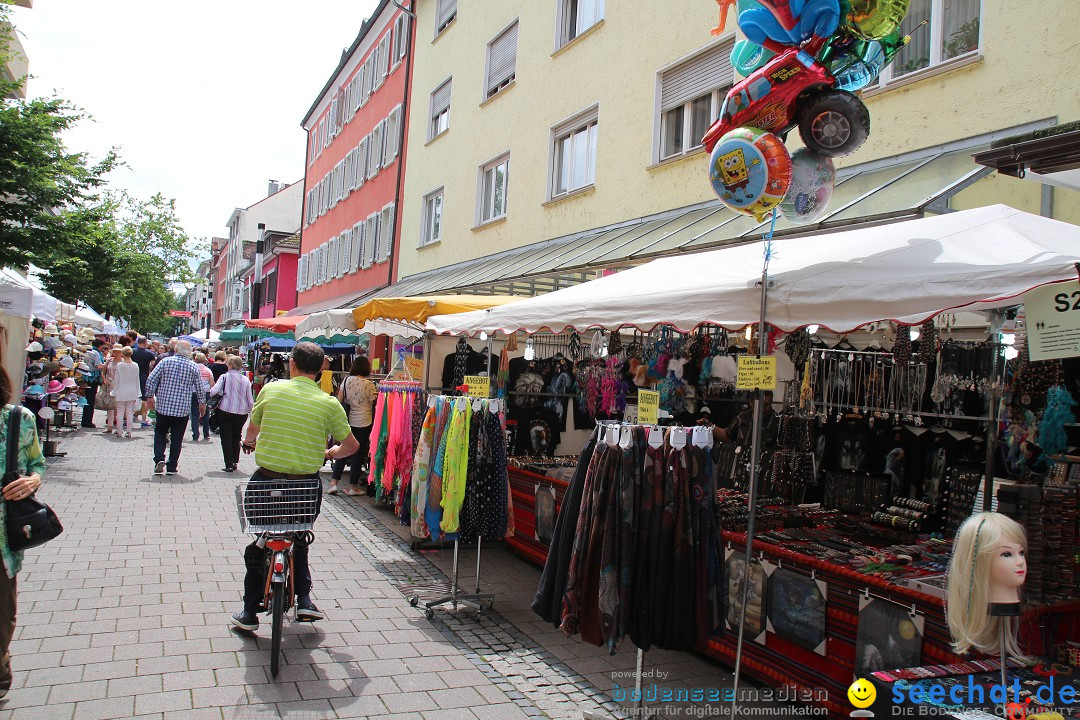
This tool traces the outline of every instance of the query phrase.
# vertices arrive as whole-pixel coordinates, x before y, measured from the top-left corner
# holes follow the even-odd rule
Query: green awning
[[[245,334],[245,328],[239,327],[222,330],[219,334],[219,338],[220,342],[239,342],[244,340]]]

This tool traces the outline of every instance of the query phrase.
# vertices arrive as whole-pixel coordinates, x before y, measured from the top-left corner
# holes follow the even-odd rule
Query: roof
[[[973,155],[976,162],[1013,177],[1024,178],[1028,171],[1039,174],[1039,181],[1080,190],[1080,120],[1001,139],[992,143],[990,149]]]
[[[349,47],[343,50],[340,61],[316,97],[314,102],[305,115],[301,122],[301,127],[305,127],[318,106],[322,99],[333,86],[335,81],[342,70],[347,64],[364,39],[375,25],[374,19],[378,17],[389,4],[391,0],[380,0],[379,4],[369,18],[362,25],[357,37]]]

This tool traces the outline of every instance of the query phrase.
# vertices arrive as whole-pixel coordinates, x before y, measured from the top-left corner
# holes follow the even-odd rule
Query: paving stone
[[[190,691],[184,690],[161,692],[153,694],[136,696],[135,701],[136,712],[143,713],[160,712],[192,709],[192,695]]]

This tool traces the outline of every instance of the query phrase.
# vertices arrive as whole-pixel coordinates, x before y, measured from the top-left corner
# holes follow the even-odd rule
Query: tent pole
[[[1000,340],[1000,332],[992,327],[990,346],[992,350],[991,380],[988,389],[987,427],[985,441],[986,450],[985,473],[983,489],[983,501],[982,510],[990,513],[993,493],[995,446],[997,437],[998,411],[997,406],[998,358],[1001,347]]]

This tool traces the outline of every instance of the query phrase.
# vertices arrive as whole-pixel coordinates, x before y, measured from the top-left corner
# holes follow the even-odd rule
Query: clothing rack
[[[473,609],[478,616],[486,609],[491,610],[494,600],[494,594],[481,592],[480,577],[482,550],[482,537],[478,534],[476,540],[476,570],[474,591],[470,593],[464,592],[459,583],[460,553],[461,547],[460,533],[455,533],[453,544],[454,553],[451,579],[449,585],[445,583],[410,586],[412,593],[408,603],[415,607],[421,603],[421,593],[441,593],[423,603],[428,620],[434,618],[434,608],[449,604],[455,611],[459,605]],[[499,413],[503,408],[503,403],[497,399],[470,398],[459,396],[444,396],[428,395],[429,408],[441,398],[445,402],[472,402],[474,412],[486,412]]]

